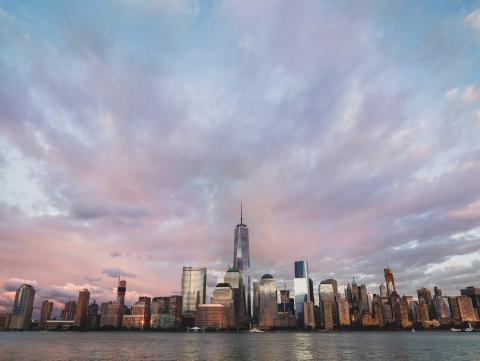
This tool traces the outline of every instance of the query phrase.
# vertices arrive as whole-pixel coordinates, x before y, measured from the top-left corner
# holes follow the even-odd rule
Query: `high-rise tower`
[[[182,280],[182,316],[194,316],[197,310],[197,305],[206,303],[206,284],[207,270],[206,268],[192,267],[183,267]]]
[[[395,286],[393,273],[391,269],[387,266],[388,267],[384,269],[385,279],[386,283],[387,295],[389,298],[393,295],[396,295],[396,291]]]
[[[126,281],[124,280],[120,280],[120,276],[119,278],[117,290],[117,303],[123,306],[124,305],[126,289]]]
[[[31,320],[33,309],[33,304],[35,296],[35,292],[34,288],[30,285],[26,284],[22,284],[18,289],[17,287],[12,313],[12,319],[10,325],[10,329],[29,329],[31,324]]]
[[[247,307],[247,312],[248,316],[251,316],[251,283],[250,266],[249,243],[249,234],[247,225],[243,223],[243,204],[241,204],[241,215],[240,224],[237,224],[234,235],[234,252],[233,267],[240,271],[242,275],[245,284]]]
[[[78,301],[77,304],[75,316],[75,324],[82,327],[84,326],[88,310],[90,295],[90,293],[88,289],[84,289],[81,291],[79,291]]]
[[[304,309],[303,311],[304,302],[310,300],[309,274],[308,271],[308,263],[305,261],[296,261],[294,264],[295,275],[294,282],[294,291],[295,295],[294,302],[297,321],[298,319],[300,323],[303,323],[304,314],[303,316]]]

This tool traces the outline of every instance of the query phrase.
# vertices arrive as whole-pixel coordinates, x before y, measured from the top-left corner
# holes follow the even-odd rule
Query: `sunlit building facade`
[[[348,326],[350,326],[350,313],[348,301],[344,299],[340,299],[337,303],[339,320],[339,326],[343,327]]]
[[[149,304],[146,302],[140,300],[131,306],[131,314],[123,316],[122,324],[122,328],[129,329],[146,329],[150,327],[150,317]]]
[[[261,279],[259,285],[259,327],[263,329],[267,329],[271,328],[275,326],[275,321],[277,318],[278,313],[277,298],[277,291],[276,282],[272,275],[266,273]]]
[[[85,322],[88,311],[89,300],[90,298],[90,293],[88,289],[83,289],[83,290],[79,292],[75,316],[75,324],[78,326],[83,326]]]
[[[239,326],[247,318],[247,314],[245,296],[245,287],[244,287],[242,274],[235,268],[230,268],[225,274],[224,278],[224,282],[230,285],[233,293],[234,308],[235,316],[235,324]]]
[[[386,284],[387,297],[389,298],[396,293],[394,278],[392,270],[389,268],[385,268],[384,271],[384,273]]]
[[[183,267],[182,280],[182,316],[194,317],[198,304],[205,304],[206,300],[206,286],[207,270],[206,268],[192,267]]]
[[[310,294],[308,264],[306,261],[296,261],[294,264],[294,271],[295,275],[294,282],[294,293],[295,311],[297,320],[302,324],[304,319],[303,310],[304,302],[310,299]]]
[[[471,298],[465,295],[460,296],[456,297],[459,311],[462,322],[476,322],[477,318],[474,310],[473,305]]]
[[[100,321],[100,328],[114,328],[116,329],[122,327],[122,320],[124,312],[124,306],[118,303],[110,301],[111,302],[102,303],[100,309],[101,318]]]

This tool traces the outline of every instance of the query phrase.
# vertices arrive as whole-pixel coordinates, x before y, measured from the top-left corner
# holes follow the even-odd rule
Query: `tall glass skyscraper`
[[[10,329],[29,329],[31,324],[31,320],[33,309],[33,304],[35,296],[35,292],[34,288],[30,285],[26,284],[22,284],[16,291],[15,299],[14,301],[12,313],[12,320],[10,324]]]
[[[249,244],[249,234],[247,225],[243,224],[243,208],[241,205],[241,215],[240,224],[237,224],[234,235],[234,260],[233,258],[234,267],[241,272],[245,285],[247,306],[247,310],[248,316],[251,316],[251,280],[250,267]]]
[[[295,275],[294,282],[294,287],[295,299],[294,297],[296,317],[299,322],[303,323],[303,312],[304,302],[310,300],[309,274],[308,273],[308,263],[305,261],[296,261],[294,264]]]
[[[182,280],[182,315],[189,316],[193,316],[195,313],[199,304],[206,304],[206,283],[207,270],[206,268],[190,267],[183,267]]]

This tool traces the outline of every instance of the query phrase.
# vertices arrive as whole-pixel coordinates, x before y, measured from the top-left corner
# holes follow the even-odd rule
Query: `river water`
[[[254,334],[246,333],[203,333],[197,334],[185,333],[117,332],[0,332],[0,360],[183,360],[383,360],[480,360],[480,333],[424,332],[349,332],[327,333],[303,333],[299,332]]]

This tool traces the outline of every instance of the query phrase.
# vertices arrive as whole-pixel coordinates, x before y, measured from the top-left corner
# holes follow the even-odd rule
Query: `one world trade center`
[[[244,281],[246,292],[247,312],[250,317],[251,315],[251,283],[250,266],[249,243],[249,236],[247,224],[243,224],[243,207],[241,204],[241,215],[240,224],[237,224],[235,229],[234,242],[234,258],[233,262],[236,269],[241,272]]]

